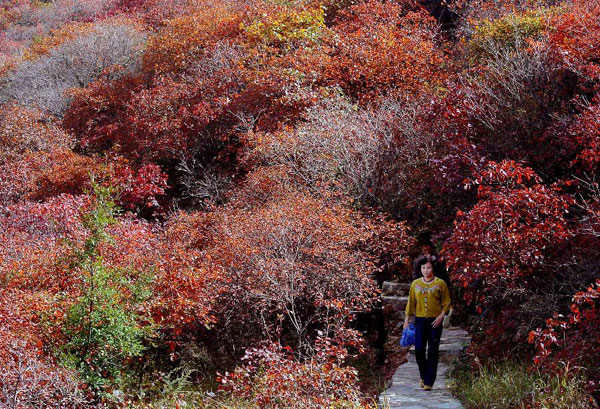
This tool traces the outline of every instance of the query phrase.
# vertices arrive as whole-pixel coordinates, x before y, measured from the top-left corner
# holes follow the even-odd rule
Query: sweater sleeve
[[[450,293],[448,287],[444,281],[442,280],[441,286],[442,290],[442,298],[441,303],[442,311],[446,313],[448,313],[451,307],[451,300]]]
[[[408,303],[407,303],[405,311],[405,316],[408,317],[416,314],[416,299],[414,287],[415,287],[414,280],[410,287],[409,296]]]

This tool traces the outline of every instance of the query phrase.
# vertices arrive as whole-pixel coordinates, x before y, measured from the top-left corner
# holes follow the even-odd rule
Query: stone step
[[[389,309],[397,311],[403,311],[406,307],[409,297],[407,296],[382,296],[382,303],[384,309]]]
[[[405,312],[406,306],[408,302],[408,296],[382,296],[382,301],[383,311],[386,318],[388,325],[392,323],[396,323],[395,327],[399,325],[404,321],[405,316]]]
[[[382,287],[382,296],[405,296],[409,294],[410,287],[411,283],[401,283],[389,281],[384,281]]]

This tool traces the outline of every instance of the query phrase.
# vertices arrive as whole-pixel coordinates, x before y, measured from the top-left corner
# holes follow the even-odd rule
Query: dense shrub
[[[537,350],[535,363],[554,372],[560,371],[560,364],[567,362],[571,365],[583,367],[590,381],[586,388],[598,397],[600,390],[599,386],[600,373],[595,362],[600,352],[600,344],[596,335],[600,322],[600,279],[585,291],[578,292],[573,297],[569,315],[565,317],[558,314],[552,318],[547,319],[545,328],[538,328],[529,334],[529,343],[535,343]]]
[[[599,49],[600,23],[597,18],[600,4],[597,0],[588,1],[576,0],[562,13],[556,15],[553,19],[552,24],[555,29],[551,32],[549,48],[554,56],[563,66],[577,75],[580,80],[584,90],[597,86],[599,78],[599,69],[596,57]]]
[[[471,139],[485,149],[490,157],[495,160],[511,159],[527,161],[533,165],[544,162],[537,157],[540,146],[546,145],[546,141],[541,138],[547,127],[559,116],[566,112],[572,89],[567,80],[559,82],[554,80],[561,75],[559,65],[552,59],[547,42],[540,42],[529,45],[518,33],[511,41],[511,47],[491,41],[486,47],[487,56],[482,58],[480,63],[461,77],[464,109],[469,113],[473,130]]]
[[[548,23],[540,11],[535,12],[531,11],[521,14],[509,14],[495,20],[485,20],[477,22],[468,41],[469,56],[475,60],[491,56],[494,49],[514,49],[531,40],[540,38],[547,28]]]
[[[80,196],[62,195],[42,203],[28,202],[23,202],[3,208],[1,223],[3,228],[0,263],[1,281],[5,287],[33,291],[41,289],[57,292],[70,289],[76,280],[75,274],[70,274],[69,270],[61,271],[59,261],[68,253],[61,242],[63,238],[76,236],[80,231],[80,227],[77,222],[80,210],[88,203],[85,197]]]
[[[315,408],[330,407],[361,408],[366,401],[357,388],[357,374],[355,369],[342,366],[347,355],[344,349],[338,347],[327,338],[317,339],[315,356],[305,361],[299,361],[293,354],[291,348],[284,348],[277,344],[270,344],[262,348],[254,348],[247,350],[242,360],[244,364],[232,373],[219,378],[221,382],[220,390],[242,397],[262,408]]]
[[[89,408],[85,392],[79,388],[79,380],[74,373],[58,366],[49,358],[43,355],[43,343],[36,333],[37,328],[30,316],[30,312],[22,308],[28,302],[41,302],[35,297],[29,297],[26,293],[18,291],[12,292],[2,288],[0,294],[0,364],[2,368],[0,375],[0,407],[5,408],[23,409],[37,407]]]
[[[229,39],[236,36],[240,31],[240,26],[245,16],[244,6],[238,3],[230,1],[219,1],[200,1],[195,7],[187,11],[187,15],[179,16],[167,21],[158,33],[150,38],[147,52],[144,57],[144,70],[160,74],[172,72],[181,72],[193,67],[196,61],[203,58],[220,40]]]
[[[425,90],[433,91],[443,83],[445,77],[442,53],[436,42],[436,32],[432,19],[423,12],[411,12],[407,14],[405,9],[395,3],[374,1],[351,6],[339,13],[337,23],[333,27],[333,36],[327,41],[324,56],[317,54],[310,60],[299,66],[301,71],[307,75],[316,77],[316,81],[328,85],[339,85],[350,96],[364,102],[372,100],[379,95],[400,94],[416,94]]]
[[[93,158],[77,154],[70,150],[57,150],[49,153],[42,153],[30,156],[18,165],[26,169],[29,168],[31,180],[28,185],[29,191],[25,196],[26,199],[33,200],[40,200],[65,193],[75,195],[84,193],[84,189],[89,188],[89,172],[96,173],[99,168],[99,162]]]
[[[218,323],[207,335],[219,341],[207,346],[228,359],[239,355],[242,349],[266,338],[292,345],[300,353],[309,352],[317,331],[326,331],[329,337],[343,330],[353,318],[353,311],[366,309],[372,305],[375,288],[370,275],[376,268],[374,264],[384,247],[393,243],[400,249],[405,238],[402,225],[366,220],[356,213],[339,206],[322,203],[306,194],[291,191],[287,194],[271,197],[248,212],[243,208],[234,208],[211,213],[200,213],[178,216],[169,230],[169,236],[178,232],[179,250],[191,255],[198,254],[188,261],[193,268],[184,275],[174,275],[168,288],[177,281],[179,288],[177,292],[167,293],[178,297],[164,304],[163,318],[177,327],[201,324],[207,308]],[[202,291],[213,291],[214,300],[201,298]],[[372,237],[379,237],[378,246],[369,244]]]
[[[411,172],[420,164],[426,163],[432,153],[426,135],[421,136],[416,128],[416,108],[410,104],[393,103],[378,111],[361,110],[342,95],[335,95],[307,111],[305,123],[292,132],[285,132],[256,136],[254,150],[259,159],[268,164],[286,164],[310,187],[331,186],[354,197],[361,204],[381,205],[392,210],[396,201],[407,196]],[[393,126],[396,122],[405,128],[396,132]],[[400,165],[411,169],[397,169]]]
[[[5,206],[13,203],[33,192],[37,173],[54,164],[54,158],[63,158],[75,159],[77,155],[71,154],[69,148],[75,144],[73,138],[58,127],[51,117],[46,116],[42,112],[13,105],[6,105],[0,113],[0,170],[4,176],[0,180],[0,206]],[[65,182],[72,185],[80,182],[79,177]]]
[[[378,107],[367,109],[356,106],[334,89],[328,98],[308,110],[305,115],[305,122],[292,131],[255,135],[250,142],[252,149],[248,157],[265,164],[284,164],[290,168],[290,172],[308,186],[316,189],[325,187],[353,197],[358,204],[372,206],[388,212],[401,219],[409,220],[411,224],[439,223],[445,213],[454,213],[448,193],[462,188],[462,180],[473,166],[471,155],[477,156],[471,146],[463,142],[453,129],[444,128],[445,122],[438,117],[438,110],[447,108],[446,102],[399,99],[382,100]]]
[[[52,118],[45,115],[40,111],[26,108],[16,105],[6,105],[0,113],[0,163],[12,160],[16,160],[24,154],[29,152],[46,151],[46,152],[57,149],[73,147],[73,138],[62,130],[53,122]]]
[[[148,164],[135,171],[127,166],[116,169],[116,173],[110,181],[119,190],[117,200],[120,203],[127,209],[136,211],[138,213],[146,209],[153,209],[160,206],[157,199],[164,195],[167,184],[167,177],[156,164]]]
[[[450,9],[459,15],[459,22],[456,32],[461,35],[472,34],[475,26],[482,22],[492,22],[496,20],[506,23],[510,22],[514,16],[533,16],[538,15],[540,11],[544,11],[554,7],[564,5],[560,0],[544,0],[522,1],[516,2],[512,0],[458,0],[449,5]]]
[[[115,218],[116,209],[109,190],[93,184],[94,192],[90,210],[82,216],[82,225],[86,234],[82,249],[75,248],[70,267],[81,274],[81,285],[78,298],[69,307],[59,329],[64,339],[64,344],[60,345],[62,362],[68,366],[78,371],[85,382],[95,393],[104,398],[116,398],[114,388],[121,388],[126,384],[127,362],[140,355],[144,349],[143,338],[149,335],[150,318],[140,314],[140,304],[150,296],[148,284],[148,274],[124,271],[107,266],[100,253],[101,242],[112,240],[106,229],[116,222]]]
[[[220,275],[220,270],[212,268],[210,261],[206,256],[205,246],[212,242],[212,236],[215,223],[211,214],[188,214],[181,212],[173,214],[155,240],[147,243],[160,255],[155,279],[154,296],[150,303],[150,308],[154,321],[161,326],[172,352],[176,349],[176,341],[194,336],[200,329],[213,324],[215,320],[212,309],[218,288],[215,281]]]
[[[263,14],[262,18],[257,19],[246,25],[242,24],[244,35],[251,44],[282,48],[286,49],[290,47],[304,45],[310,45],[316,43],[325,29],[324,18],[325,16],[322,8],[316,8],[298,11],[292,10],[283,10],[273,16]]]
[[[546,292],[544,288],[552,288],[552,283],[562,280],[554,270],[554,262],[560,254],[561,246],[574,234],[565,218],[572,201],[556,188],[543,185],[540,178],[531,170],[511,161],[499,163],[492,162],[472,179],[472,183],[478,187],[478,202],[468,213],[459,213],[454,230],[444,247],[449,267],[454,270],[453,280],[464,287],[464,300],[476,309],[479,314],[483,312],[481,326],[486,333],[485,340],[493,345],[501,345],[505,348],[522,344],[526,335],[552,305],[550,296],[522,311],[519,306],[527,300],[534,301]],[[490,345],[484,344],[479,351],[483,354],[499,352]],[[547,291],[548,295],[557,295],[552,291]]]
[[[34,106],[60,116],[69,105],[69,97],[64,93],[71,88],[84,87],[105,72],[109,78],[136,70],[139,66],[146,39],[144,33],[130,23],[117,21],[110,23],[102,23],[95,26],[92,32],[63,43],[36,59],[23,61],[2,79],[3,84],[1,97],[3,101],[16,100],[21,104]]]
[[[592,174],[596,174],[600,164],[600,106],[596,100],[595,103],[585,108],[584,110],[575,120],[568,131],[569,136],[573,138],[574,141],[580,149],[576,159],[576,169]]]
[[[115,81],[103,79],[96,81],[86,89],[77,91],[72,105],[65,115],[64,126],[78,136],[84,149],[91,151],[103,151],[112,147],[122,155],[142,165],[149,161],[173,161],[177,159],[190,159],[195,152],[206,152],[209,159],[214,150],[219,150],[236,131],[236,126],[239,122],[237,114],[243,108],[237,107],[235,98],[241,90],[241,81],[234,69],[238,51],[233,47],[223,44],[215,46],[213,52],[197,59],[189,75],[174,79],[166,77],[149,84],[141,77],[128,77]]]

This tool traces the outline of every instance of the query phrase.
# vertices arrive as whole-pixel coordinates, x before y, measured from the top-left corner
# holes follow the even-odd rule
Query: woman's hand
[[[403,329],[408,329],[409,325],[409,317],[407,316],[404,321]]]
[[[443,311],[433,322],[432,325],[432,327],[436,328],[443,323],[443,321],[445,314]]]

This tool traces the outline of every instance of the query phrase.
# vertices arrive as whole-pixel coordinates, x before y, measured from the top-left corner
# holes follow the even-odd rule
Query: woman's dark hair
[[[416,271],[419,272],[421,271],[421,266],[429,262],[433,266],[435,262],[435,257],[424,255],[416,259],[415,263]]]

